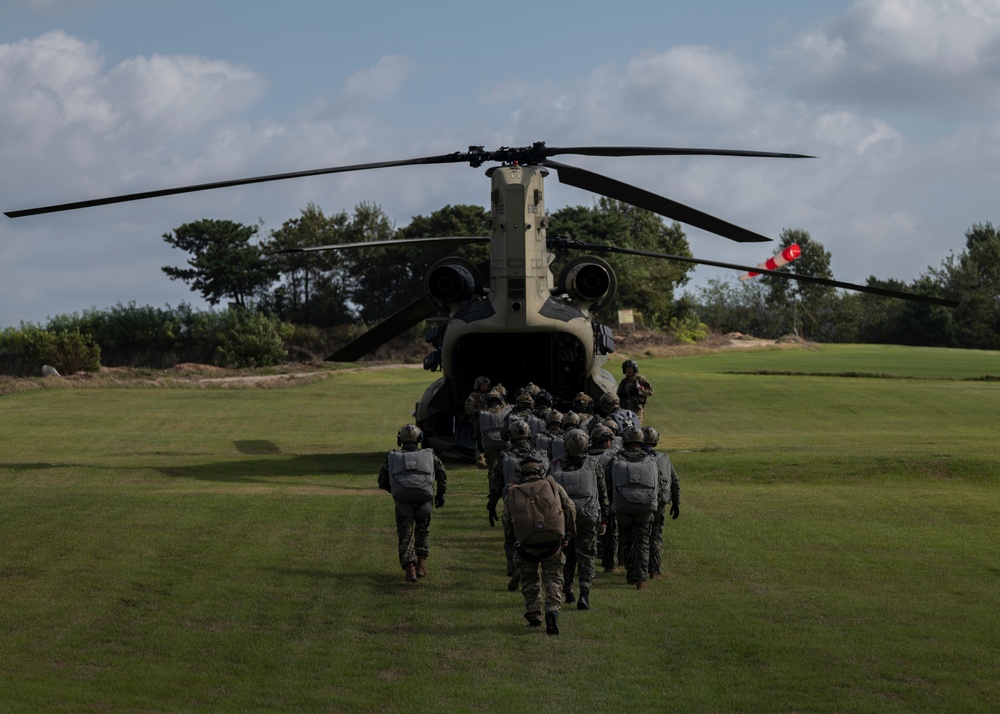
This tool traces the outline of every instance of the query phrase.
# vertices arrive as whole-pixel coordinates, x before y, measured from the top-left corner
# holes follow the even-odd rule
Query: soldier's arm
[[[602,522],[607,521],[610,513],[610,502],[608,492],[607,480],[605,475],[599,468],[596,473],[597,478],[598,496],[600,512],[600,519]]]
[[[445,468],[440,458],[436,454],[434,457],[434,463],[435,479],[437,482],[439,487],[439,491],[443,493],[447,483],[447,476]]]
[[[498,458],[489,473],[489,500],[493,502],[499,501],[503,489],[502,458]]]
[[[388,459],[386,459],[379,472],[378,477],[378,484],[379,488],[391,493],[391,489],[389,480],[388,463]]]
[[[679,478],[671,462],[671,481],[670,486],[671,500],[673,504],[679,506],[680,498],[680,489]]]
[[[644,377],[640,377],[638,380],[639,393],[643,396],[647,396],[652,395],[654,391],[652,386],[650,382]]]
[[[575,504],[561,485],[554,481],[553,482],[556,486],[564,513],[566,532],[566,540],[576,537],[576,509]]]

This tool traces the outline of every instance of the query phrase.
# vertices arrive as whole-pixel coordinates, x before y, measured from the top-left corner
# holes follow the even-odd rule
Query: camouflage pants
[[[649,575],[660,575],[662,571],[663,530],[665,522],[665,516],[664,507],[661,507],[654,516],[651,525],[649,545],[648,571]]]
[[[602,539],[602,567],[606,569],[614,569],[618,563],[619,537],[619,532],[616,514],[612,511],[609,516],[605,533]]]
[[[617,517],[619,529],[619,535],[623,552],[623,560],[627,573],[627,580],[631,583],[647,580],[650,545],[650,534],[654,513],[640,514],[626,514],[618,513]]]
[[[581,592],[590,590],[594,577],[597,546],[597,523],[584,523],[581,518],[577,523],[577,532],[573,541],[566,550],[566,561],[564,569],[564,591],[571,592],[574,578],[578,571],[578,585]]]
[[[416,562],[418,556],[429,556],[429,538],[432,510],[432,500],[418,502],[409,502],[395,501],[395,513],[398,541],[398,551],[400,566],[404,568],[407,564]]]
[[[542,612],[542,587],[545,591],[544,612],[559,611],[562,602],[563,576],[566,558],[561,549],[555,555],[538,563],[531,563],[524,560],[519,554],[515,554],[515,566],[519,569],[521,590],[525,604],[525,615],[530,619],[537,619],[536,614],[540,616]]]

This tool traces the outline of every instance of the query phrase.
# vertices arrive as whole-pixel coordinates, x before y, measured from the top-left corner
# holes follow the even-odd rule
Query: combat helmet
[[[568,453],[574,455],[584,454],[587,450],[589,446],[589,440],[585,432],[579,429],[572,429],[566,435],[564,439],[565,447]]]
[[[417,444],[423,440],[423,432],[416,426],[412,424],[407,424],[400,428],[397,434],[397,446],[403,446],[409,444]]]
[[[644,445],[654,447],[658,444],[660,436],[657,430],[651,426],[646,426],[642,428],[644,439]]]
[[[600,399],[600,408],[605,413],[609,413],[615,404],[619,404],[619,399],[617,395],[610,392],[605,392]]]
[[[529,439],[531,435],[531,429],[528,423],[520,419],[515,419],[509,425],[508,430],[511,442],[523,441]]]
[[[474,390],[479,391],[483,385],[490,387],[491,383],[489,377],[485,376],[480,376],[475,379],[474,386]]]
[[[529,409],[534,406],[534,399],[531,394],[526,391],[522,391],[515,399],[515,404],[520,408],[524,408],[526,405]]]
[[[545,414],[545,421],[547,428],[557,424],[562,426],[563,418],[563,414],[557,410],[551,409]]]
[[[643,430],[639,427],[633,424],[631,424],[625,428],[622,435],[622,440],[624,444],[637,443],[642,444],[644,441],[644,437]]]
[[[562,426],[564,430],[568,430],[572,428],[580,427],[581,419],[580,415],[574,411],[564,413],[562,420]]]
[[[638,365],[636,361],[632,359],[627,359],[622,364],[622,371],[625,375],[627,367],[631,367],[634,371],[635,375],[639,373]]]

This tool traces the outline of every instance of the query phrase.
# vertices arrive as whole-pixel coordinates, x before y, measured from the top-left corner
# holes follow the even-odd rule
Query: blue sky
[[[777,239],[783,228],[805,229],[831,252],[836,278],[861,283],[869,275],[910,280],[963,247],[965,229],[995,218],[1000,94],[1000,3],[972,0],[897,0],[733,2],[368,2],[364,3],[152,0],[6,0],[0,7],[0,209],[7,210],[221,179],[452,152],[469,146],[609,144],[708,147],[800,152],[820,157],[809,161],[705,158],[559,159],[635,184]],[[351,209],[359,201],[376,201],[401,225],[450,203],[487,203],[488,185],[481,171],[457,166],[407,168],[307,179],[0,222],[0,326],[132,301],[142,304],[201,303],[183,284],[169,281],[159,267],[182,264],[185,256],[163,243],[160,235],[191,219],[222,218],[276,228],[312,201],[328,212]],[[768,246],[741,245],[686,227],[695,256],[754,265],[771,254]],[[592,203],[594,196],[549,179],[547,208]],[[702,267],[695,272],[695,284],[732,274]]]

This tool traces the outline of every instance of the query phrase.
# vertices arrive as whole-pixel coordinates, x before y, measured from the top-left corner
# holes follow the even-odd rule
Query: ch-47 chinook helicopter
[[[427,388],[414,413],[430,445],[445,453],[471,457],[474,451],[470,428],[461,406],[477,375],[488,375],[493,381],[513,388],[532,382],[548,389],[560,402],[569,402],[581,390],[596,398],[617,388],[615,378],[602,367],[615,347],[610,329],[594,320],[593,313],[614,299],[617,278],[608,263],[593,253],[616,252],[766,274],[784,278],[932,304],[955,306],[953,301],[834,280],[689,257],[634,250],[623,247],[583,243],[566,237],[547,237],[544,178],[554,170],[560,182],[633,205],[738,242],[765,242],[771,239],[640,188],[585,170],[554,161],[550,157],[567,154],[602,157],[692,155],[786,158],[810,158],[803,155],[752,151],[650,147],[548,147],[541,141],[530,146],[486,151],[481,145],[450,154],[319,169],[192,185],[8,212],[13,218],[234,186],[321,175],[399,166],[464,163],[477,168],[488,162],[498,164],[485,170],[491,181],[490,237],[424,238],[311,247],[304,251],[415,244],[489,243],[490,262],[477,265],[456,255],[435,262],[424,279],[424,295],[329,356],[330,361],[355,361],[401,333],[427,319],[432,326],[427,337],[435,350],[425,358],[424,367],[443,375]],[[555,277],[550,268],[556,250],[580,252]]]

